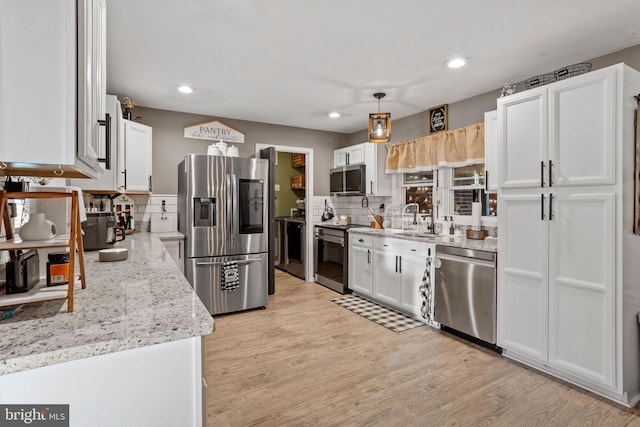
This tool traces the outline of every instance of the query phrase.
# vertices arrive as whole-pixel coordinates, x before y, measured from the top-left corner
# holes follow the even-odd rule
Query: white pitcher
[[[57,232],[55,224],[51,221],[47,220],[44,213],[35,213],[30,215],[29,221],[20,228],[19,233],[20,238],[25,241],[32,240],[46,240],[51,239],[56,236]]]

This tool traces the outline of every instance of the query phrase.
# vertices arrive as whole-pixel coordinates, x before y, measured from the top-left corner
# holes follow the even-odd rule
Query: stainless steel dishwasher
[[[437,245],[436,249],[434,299],[434,317],[436,321],[450,328],[474,337],[491,344],[496,344],[496,253],[492,252]]]

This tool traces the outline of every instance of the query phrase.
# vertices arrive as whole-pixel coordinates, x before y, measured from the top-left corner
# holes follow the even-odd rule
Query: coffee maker
[[[83,240],[84,250],[88,251],[109,248],[117,241],[121,241],[125,239],[125,232],[124,227],[117,227],[115,213],[111,212],[87,212],[87,221],[81,224],[84,234]]]

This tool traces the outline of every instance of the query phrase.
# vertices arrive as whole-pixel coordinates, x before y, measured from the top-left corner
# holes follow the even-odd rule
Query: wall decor
[[[428,109],[429,133],[433,133],[443,131],[448,129],[448,104],[444,104],[439,106]]]
[[[212,121],[185,126],[184,131],[184,137],[189,138],[211,140],[215,140],[233,143],[245,143],[245,134],[218,120],[214,120]]]

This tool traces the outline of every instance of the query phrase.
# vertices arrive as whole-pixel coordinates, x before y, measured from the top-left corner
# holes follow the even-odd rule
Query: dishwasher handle
[[[435,268],[440,268],[442,263],[438,260],[444,260],[462,263],[475,265],[493,268],[496,268],[495,261],[489,261],[481,259],[475,258],[463,257],[454,255],[446,254],[437,254],[436,257],[437,262],[434,263]]]

